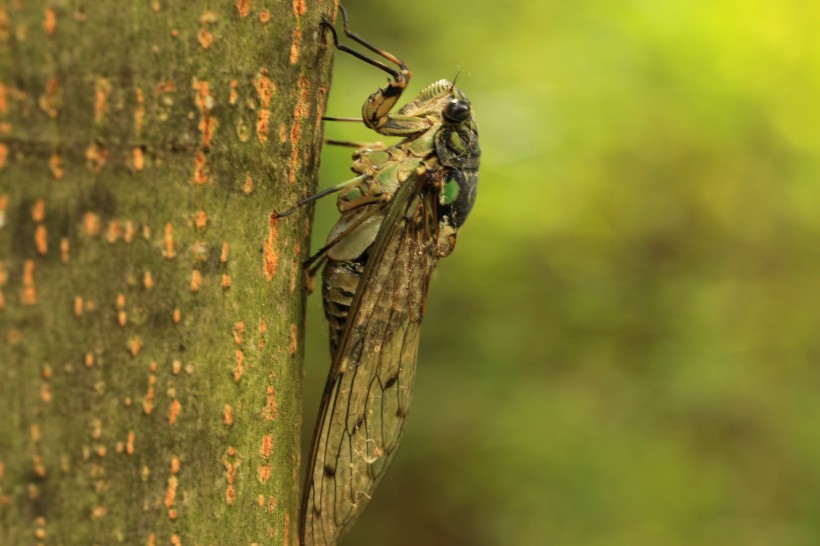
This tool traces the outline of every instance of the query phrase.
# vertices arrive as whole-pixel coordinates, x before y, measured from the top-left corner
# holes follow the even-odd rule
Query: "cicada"
[[[300,533],[302,546],[332,546],[361,513],[393,457],[407,418],[416,366],[420,329],[430,277],[438,260],[454,251],[457,232],[472,208],[476,195],[480,154],[477,129],[468,98],[448,80],[440,80],[425,87],[416,98],[395,112],[391,112],[410,81],[411,73],[399,58],[372,45],[348,30],[347,13],[341,7],[345,35],[398,68],[342,45],[331,22],[322,21],[333,37],[335,47],[390,74],[388,85],[369,96],[363,106],[361,122],[379,134],[402,138],[396,145],[346,143],[356,147],[352,169],[356,177],[300,201],[295,208],[273,214],[281,217],[322,196],[341,191],[337,203],[341,215],[321,250],[306,262],[309,279],[323,266],[322,287],[325,313],[329,323],[332,361],[313,435],[302,496]]]

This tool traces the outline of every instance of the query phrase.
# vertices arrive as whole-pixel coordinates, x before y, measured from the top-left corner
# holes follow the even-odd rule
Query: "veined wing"
[[[301,521],[302,546],[333,546],[363,509],[393,456],[406,421],[415,371],[421,319],[430,276],[437,260],[435,202],[428,188],[428,176],[412,176],[402,185],[393,200],[368,257],[368,262],[359,284],[328,378],[313,438],[303,494]]]

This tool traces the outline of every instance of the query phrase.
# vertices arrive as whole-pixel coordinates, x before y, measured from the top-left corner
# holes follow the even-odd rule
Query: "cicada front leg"
[[[430,127],[430,123],[423,118],[390,113],[406,88],[412,74],[405,63],[396,56],[374,46],[349,30],[347,12],[341,4],[339,4],[343,20],[343,28],[346,36],[380,56],[397,65],[399,69],[394,69],[382,62],[371,58],[340,43],[335,29],[329,21],[323,20],[323,25],[331,31],[336,48],[353,56],[389,74],[392,78],[386,87],[378,90],[369,96],[362,109],[362,119],[365,125],[381,134],[389,136],[405,136],[423,132]]]

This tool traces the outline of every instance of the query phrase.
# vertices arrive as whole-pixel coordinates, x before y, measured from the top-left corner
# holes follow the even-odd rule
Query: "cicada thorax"
[[[449,255],[455,247],[456,233],[472,209],[476,196],[480,150],[476,124],[471,120],[460,124],[435,124],[425,131],[390,147],[376,144],[354,151],[352,171],[363,176],[363,180],[338,197],[337,206],[342,216],[329,234],[328,241],[337,238],[348,229],[349,233],[327,252],[327,262],[322,273],[322,282],[325,313],[329,323],[331,356],[335,353],[348,318],[350,309],[367,262],[367,252],[376,239],[384,217],[385,205],[400,186],[412,177],[423,177],[437,194],[435,202],[435,253],[439,258]],[[436,92],[451,84],[444,81],[429,86]],[[433,91],[424,90],[421,96],[425,97]],[[411,221],[424,222],[424,218],[412,218]]]

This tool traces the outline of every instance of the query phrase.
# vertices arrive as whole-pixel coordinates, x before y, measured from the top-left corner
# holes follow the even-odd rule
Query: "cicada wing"
[[[367,502],[391,460],[405,424],[415,372],[421,320],[429,280],[436,261],[435,230],[426,211],[433,209],[427,196],[416,200],[423,183],[417,179],[409,179],[395,197],[370,254],[346,323],[325,389],[308,462],[302,506],[302,546],[332,546],[352,524]]]

